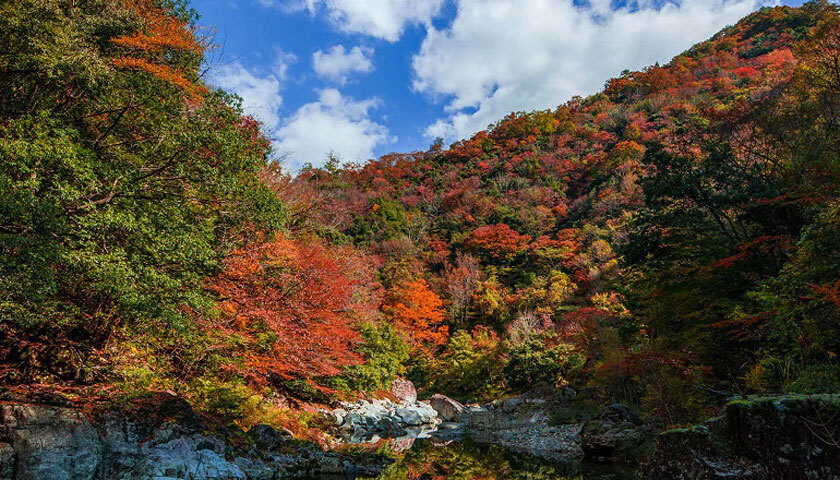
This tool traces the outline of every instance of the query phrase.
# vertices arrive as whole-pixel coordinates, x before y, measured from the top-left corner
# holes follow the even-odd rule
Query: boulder
[[[391,388],[391,392],[400,402],[412,404],[417,401],[417,393],[414,384],[410,381],[398,377],[394,379]]]
[[[14,468],[15,452],[11,445],[7,443],[0,442],[0,479],[8,479],[12,478]]]
[[[274,451],[284,443],[295,438],[293,434],[284,428],[279,432],[270,426],[261,424],[253,427],[248,431],[248,436],[254,443],[256,447],[263,451]]]
[[[341,426],[344,422],[345,417],[348,413],[344,408],[341,408],[330,411],[328,411],[324,414],[332,418],[336,426]]]
[[[603,462],[619,460],[626,461],[633,460],[640,453],[649,438],[641,420],[628,408],[622,405],[616,404],[604,408],[592,419],[585,423],[581,431],[581,446],[586,457],[591,460]]]
[[[430,398],[429,402],[431,406],[437,413],[440,418],[445,421],[457,421],[459,418],[466,410],[465,406],[459,402],[444,395],[436,394]]]
[[[724,451],[717,443],[716,437],[708,426],[700,425],[691,428],[672,430],[662,434],[656,440],[656,456],[653,462],[647,465],[645,478],[656,479],[688,478],[699,480],[725,479],[738,480],[769,480],[766,472],[763,467],[747,459],[732,455],[732,450]]]
[[[395,410],[395,416],[399,419],[400,423],[411,426],[418,426],[424,423],[419,413],[416,409],[412,408],[400,407]]]
[[[468,424],[470,428],[482,430],[483,429],[489,429],[493,427],[496,419],[495,413],[490,409],[482,407],[474,407],[469,410]]]
[[[434,424],[438,417],[438,414],[434,408],[429,403],[425,402],[419,402],[415,404],[415,408],[417,412],[420,417],[422,424]]]
[[[353,412],[349,412],[344,418],[341,428],[344,430],[348,430],[352,431],[363,427],[363,417],[359,413]]]
[[[772,480],[829,479],[840,478],[840,449],[837,438],[840,427],[840,395],[814,395],[804,396],[756,397],[733,401],[727,404],[722,416],[692,427],[663,432],[657,438],[653,458],[643,470],[643,478],[654,480],[678,478],[689,478],[695,480],[729,479],[736,480]]]

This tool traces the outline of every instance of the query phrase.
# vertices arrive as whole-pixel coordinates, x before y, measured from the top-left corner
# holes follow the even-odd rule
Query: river
[[[428,439],[418,439],[406,451],[395,453],[386,443],[379,447],[379,451],[394,456],[396,461],[375,479],[386,480],[500,480],[505,479],[538,480],[631,480],[635,478],[632,471],[621,467],[597,465],[585,463],[560,464],[547,461],[525,454],[513,452],[503,447],[475,442],[467,439],[445,444]]]

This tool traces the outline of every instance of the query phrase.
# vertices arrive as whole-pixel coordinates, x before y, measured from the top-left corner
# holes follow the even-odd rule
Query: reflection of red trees
[[[353,292],[357,280],[348,276],[347,252],[340,252],[316,241],[302,241],[279,235],[273,239],[241,248],[233,252],[225,262],[223,273],[213,280],[210,287],[223,300],[221,317],[212,323],[212,328],[235,344],[241,346],[244,363],[241,373],[257,383],[265,383],[273,378],[290,379],[298,376],[308,378],[338,374],[342,366],[356,363],[359,359],[352,349],[360,337],[353,327],[353,315],[365,307],[357,303]]]

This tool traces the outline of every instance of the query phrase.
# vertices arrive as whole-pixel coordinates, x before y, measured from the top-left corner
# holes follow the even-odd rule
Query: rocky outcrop
[[[581,447],[587,459],[598,462],[633,461],[641,452],[649,439],[648,429],[644,428],[643,423],[629,408],[619,404],[615,404],[604,408],[593,418],[585,423],[581,430]]]
[[[48,408],[26,405],[0,405],[0,442],[6,445],[4,459],[0,461],[7,473],[11,470],[15,474],[2,478],[29,479],[93,479],[105,449],[96,430],[81,412],[65,408]]]
[[[722,416],[690,428],[667,431],[658,436],[654,456],[643,472],[643,479],[703,480],[720,479],[743,480],[832,480],[840,478],[840,395],[835,395],[750,398],[734,401],[727,404]]]
[[[445,421],[450,422],[460,421],[461,415],[466,411],[466,407],[459,402],[444,395],[436,394],[430,398],[429,402],[440,418]]]
[[[397,377],[393,381],[391,388],[391,392],[399,402],[412,404],[417,401],[417,393],[414,384],[410,381]]]
[[[180,479],[203,480],[306,478],[316,475],[333,474],[349,477],[377,475],[389,461],[383,457],[373,456],[370,464],[362,465],[348,457],[334,452],[325,452],[313,444],[294,440],[288,432],[278,432],[266,425],[256,426],[246,433],[231,427],[223,434],[207,425],[182,401],[176,397],[158,396],[149,403],[154,407],[132,415],[114,411],[86,416],[79,410],[69,407],[16,403],[0,403],[0,480],[159,480]],[[235,448],[228,438],[239,438]]]

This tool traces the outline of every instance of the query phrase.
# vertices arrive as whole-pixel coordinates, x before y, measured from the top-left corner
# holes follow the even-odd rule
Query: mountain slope
[[[827,67],[837,53],[837,9],[818,0],[799,8],[764,8],[664,64],[607,81],[602,94],[572,100],[552,111],[514,113],[467,140],[411,154],[394,154],[356,166],[309,169],[285,187],[290,204],[304,196],[317,205],[309,226],[335,239],[366,247],[383,259],[382,284],[391,288],[422,275],[448,303],[448,322],[453,331],[489,327],[505,338],[527,331],[576,345],[588,358],[583,376],[605,396],[639,402],[671,420],[694,413],[690,409],[707,401],[705,390],[681,388],[703,382],[731,389],[786,388],[813,363],[837,376],[834,342],[824,343],[823,333],[803,327],[816,318],[792,318],[778,311],[782,302],[820,301],[774,298],[768,289],[809,288],[790,271],[799,263],[809,230],[822,223],[837,195],[837,161],[829,146],[835,144],[835,102],[823,102],[835,84]],[[828,267],[812,284],[817,288],[838,276]],[[836,307],[825,301],[816,309],[836,320]],[[448,387],[465,391],[476,386],[452,385]]]

